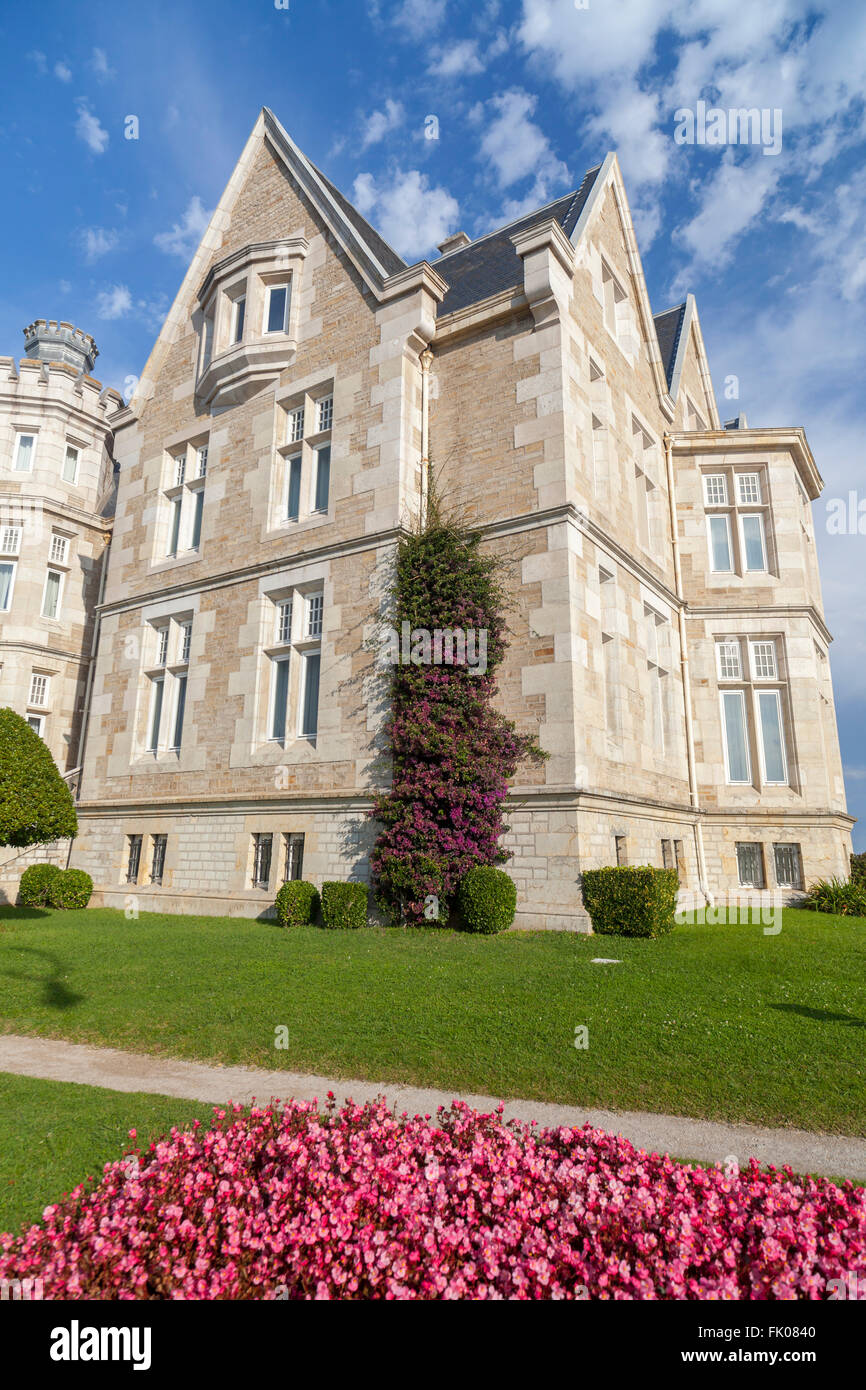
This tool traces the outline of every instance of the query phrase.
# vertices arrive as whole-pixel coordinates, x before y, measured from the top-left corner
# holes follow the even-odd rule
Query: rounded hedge
[[[457,903],[463,927],[467,931],[488,934],[498,933],[510,927],[514,919],[517,899],[515,884],[506,872],[492,866],[475,866],[467,871],[458,887]]]
[[[679,884],[676,870],[658,868],[649,865],[635,866],[621,865],[585,871],[582,876],[582,897],[595,933],[639,937],[656,938],[669,932],[674,928]]]
[[[49,888],[48,901],[52,907],[60,909],[80,909],[86,907],[91,896],[93,888],[93,881],[90,875],[79,869],[68,869],[59,873],[56,878],[52,879]]]
[[[319,893],[312,884],[301,880],[291,880],[284,883],[278,891],[275,902],[276,916],[280,926],[287,927],[310,925],[317,911],[319,904]]]
[[[359,929],[367,925],[368,895],[367,884],[356,882],[329,881],[323,884],[321,896],[322,922],[326,929]]]
[[[46,744],[21,716],[9,708],[0,708],[0,845],[20,848],[74,836],[77,831],[77,817],[69,787],[62,778]]]
[[[19,884],[18,905],[25,907],[39,907],[48,905],[51,882],[62,873],[58,866],[51,864],[37,864],[29,867],[22,873]]]

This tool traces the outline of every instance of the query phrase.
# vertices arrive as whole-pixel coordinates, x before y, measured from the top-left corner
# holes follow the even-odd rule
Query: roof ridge
[[[474,239],[469,243],[473,247],[493,236],[499,235],[510,227],[518,223],[534,217],[561,202],[566,198],[570,198],[568,212],[580,194],[590,174],[595,173],[601,168],[600,164],[586,172],[578,188],[565,193],[532,211],[526,212]],[[449,257],[460,254],[470,248],[462,247],[436,258],[436,263]]]

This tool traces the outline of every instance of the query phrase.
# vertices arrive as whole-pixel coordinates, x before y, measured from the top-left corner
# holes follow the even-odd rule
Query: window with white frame
[[[0,527],[0,555],[19,555],[22,535],[22,530],[20,526],[6,525]]]
[[[70,541],[68,537],[58,532],[52,532],[49,555],[49,560],[53,563],[65,566],[68,564],[69,547]]]
[[[73,485],[77,482],[80,457],[80,452],[78,447],[67,443],[65,453],[62,469],[62,480]]]
[[[266,288],[265,303],[264,332],[268,334],[275,333],[288,333],[290,308],[290,295],[291,291],[290,282],[279,284],[271,284]]]
[[[286,443],[300,443],[304,437],[304,429],[305,409],[303,405],[287,412],[286,419]]]
[[[330,435],[333,424],[333,394],[324,397],[306,396],[304,400],[279,407],[285,414],[284,424],[276,433],[284,441],[277,446],[277,507],[276,524],[281,525],[328,513],[330,495],[331,445]]]
[[[780,674],[778,642],[774,639],[752,639],[728,638],[715,641],[724,743],[726,779],[731,784],[786,785],[790,782],[785,726],[786,686]],[[757,754],[757,766],[753,765],[752,749]],[[744,657],[744,645],[748,646],[748,662]]]
[[[704,503],[706,511],[710,570],[714,573],[743,576],[769,572],[768,532],[769,518],[768,494],[762,470],[735,468],[703,472]]]
[[[169,452],[165,466],[167,476],[163,496],[166,519],[166,558],[175,558],[180,554],[197,552],[200,548],[208,461],[208,445],[204,443],[199,445],[187,444]]]
[[[725,474],[704,474],[705,503],[710,506],[728,506],[727,479]]]
[[[15,578],[17,566],[14,561],[0,561],[0,612],[7,612],[11,609],[14,590]]]
[[[62,599],[63,583],[64,577],[62,572],[48,567],[44,584],[41,617],[51,620],[55,620],[59,618]]]
[[[317,433],[329,432],[332,428],[333,418],[333,395],[330,394],[317,400],[316,405],[316,413]]]
[[[760,505],[762,501],[759,473],[737,473],[737,479],[738,495],[740,504],[745,506]]]
[[[13,471],[20,472],[32,472],[34,464],[37,441],[37,432],[18,432],[16,436],[13,464]]]
[[[244,332],[246,309],[246,295],[242,294],[233,300],[231,318],[231,345],[242,343],[244,336]]]
[[[50,690],[50,675],[35,671],[31,675],[30,686],[28,696],[28,705],[38,709],[44,709],[48,707]]]
[[[26,722],[33,731],[43,738],[45,722],[45,716],[36,714],[28,714],[26,718]]]
[[[152,754],[179,753],[182,744],[192,639],[192,618],[180,615],[151,622],[145,636],[145,674],[148,696],[146,711],[145,749]]]
[[[739,641],[720,641],[716,643],[718,675],[720,680],[742,680],[742,670],[741,649]]]
[[[269,667],[267,716],[266,723],[268,740],[285,744],[299,737],[315,743],[317,736],[323,609],[322,592],[305,593],[294,591],[269,595],[266,601],[266,642],[264,654]]]
[[[754,640],[749,643],[750,648],[753,679],[757,681],[774,681],[778,679],[778,671],[776,655],[776,645],[774,641],[760,641]]]

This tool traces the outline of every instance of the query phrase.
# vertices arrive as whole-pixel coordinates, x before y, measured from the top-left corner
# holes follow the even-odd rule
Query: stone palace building
[[[518,891],[517,925],[586,929],[579,884],[583,869],[616,862],[676,866],[684,889],[710,898],[760,886],[791,896],[820,875],[847,875],[850,841],[811,509],[823,486],[802,427],[748,429],[744,417],[720,422],[694,299],[653,316],[618,163],[611,154],[570,194],[486,236],[450,235],[434,261],[407,265],[263,109],[193,260],[128,406],[92,381],[93,341],[69,326],[38,322],[29,329],[24,360],[0,359],[0,700],[26,715],[77,787],[79,826],[70,861],[94,876],[96,902],[149,910],[260,915],[285,877],[368,878],[371,791],[381,777],[384,671],[375,649],[378,612],[399,533],[419,511],[428,457],[443,491],[509,563],[511,648],[500,678],[501,708],[551,753],[548,762],[519,773],[508,807],[510,866]],[[11,897],[20,868],[46,851],[0,863],[0,879]]]

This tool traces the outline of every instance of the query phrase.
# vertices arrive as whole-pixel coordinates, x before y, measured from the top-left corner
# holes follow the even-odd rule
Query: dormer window
[[[298,289],[304,260],[309,248],[306,238],[300,235],[289,238],[250,244],[229,253],[211,267],[198,289],[200,346],[197,392],[201,402],[212,409],[242,402],[278,378],[294,360],[296,350]]]

